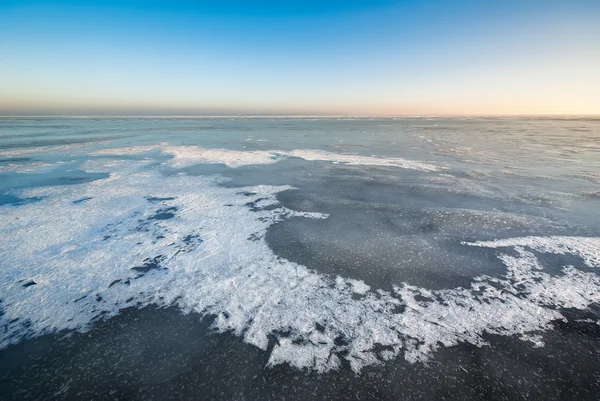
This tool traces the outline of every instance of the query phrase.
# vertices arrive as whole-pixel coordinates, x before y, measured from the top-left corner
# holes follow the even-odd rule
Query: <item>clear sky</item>
[[[342,1],[286,0],[234,1],[230,0],[28,1],[0,0],[0,114],[133,114],[137,115],[278,114],[415,115],[473,114],[600,114],[600,0],[400,0]]]

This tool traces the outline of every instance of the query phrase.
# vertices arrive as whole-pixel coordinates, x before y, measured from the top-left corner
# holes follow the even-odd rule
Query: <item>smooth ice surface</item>
[[[97,151],[82,167],[89,172],[109,172],[110,177],[76,185],[39,187],[13,191],[21,198],[39,198],[37,202],[14,206],[1,206],[0,234],[4,241],[0,253],[0,280],[3,284],[0,322],[3,333],[0,344],[2,348],[28,337],[69,329],[85,331],[97,320],[115,316],[122,308],[155,304],[162,306],[176,305],[183,310],[215,315],[214,327],[220,331],[230,331],[264,351],[274,341],[268,364],[284,364],[323,372],[338,368],[344,358],[355,371],[400,356],[412,362],[428,360],[437,349],[462,343],[485,345],[484,334],[517,335],[536,346],[542,345],[536,335],[550,328],[553,320],[566,319],[560,311],[566,308],[584,309],[600,299],[600,277],[565,265],[559,275],[550,275],[532,251],[581,257],[589,267],[598,267],[598,237],[565,236],[508,238],[496,241],[464,243],[464,247],[509,248],[496,254],[507,270],[501,277],[477,276],[469,287],[434,291],[400,282],[391,292],[371,288],[359,280],[322,274],[274,255],[263,238],[270,225],[291,217],[326,219],[328,215],[287,209],[277,202],[277,193],[296,190],[289,186],[254,185],[237,189],[224,186],[226,178],[215,176],[164,175],[165,168],[200,163],[222,163],[231,167],[276,163],[278,156],[268,151],[210,150],[162,145]],[[354,164],[375,164],[380,159],[358,158],[321,151],[291,151],[282,156]],[[113,157],[158,150],[174,157],[164,165],[152,166],[149,160],[124,160]],[[384,166],[400,166],[405,161],[385,162]]]

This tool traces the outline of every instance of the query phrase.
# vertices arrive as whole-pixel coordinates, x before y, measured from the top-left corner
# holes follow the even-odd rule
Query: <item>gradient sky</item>
[[[600,0],[491,0],[315,1],[311,0],[251,1],[151,1],[22,1],[0,0],[0,114],[133,114],[137,115],[276,114],[424,115],[465,114],[600,114]]]

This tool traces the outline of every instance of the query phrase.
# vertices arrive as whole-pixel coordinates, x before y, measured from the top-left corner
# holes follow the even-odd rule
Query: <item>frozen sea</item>
[[[259,118],[0,118],[0,125],[0,400],[149,400],[182,399],[272,400],[598,400],[600,393],[600,118],[414,118],[392,119]]]

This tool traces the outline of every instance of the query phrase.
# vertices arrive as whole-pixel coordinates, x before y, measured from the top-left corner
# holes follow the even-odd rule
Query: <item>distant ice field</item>
[[[448,120],[158,119],[0,119],[0,349],[47,334],[84,332],[130,308],[169,307],[210,317],[215,333],[229,332],[268,355],[267,368],[283,365],[324,374],[348,366],[358,375],[367,367],[403,360],[423,364],[435,360],[437,351],[462,344],[487,347],[489,334],[516,338],[532,347],[544,347],[543,334],[571,318],[570,310],[589,312],[591,324],[600,324],[594,308],[600,300],[600,122],[592,120]]]

